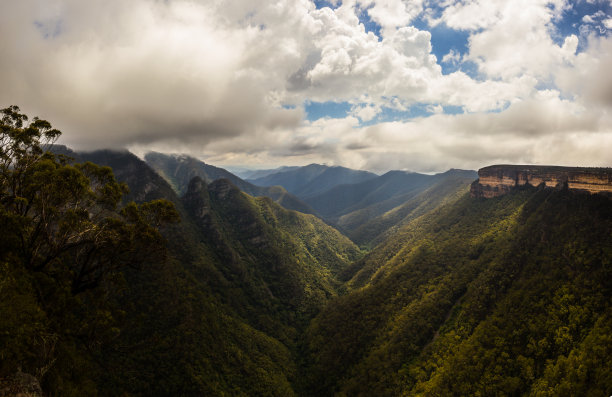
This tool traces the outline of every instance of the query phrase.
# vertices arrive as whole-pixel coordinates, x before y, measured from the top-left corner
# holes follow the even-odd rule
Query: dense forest
[[[148,157],[155,169],[129,152],[103,151],[78,153],[52,145],[60,134],[47,121],[27,118],[16,106],[2,110],[0,176],[0,396],[24,392],[24,379],[31,379],[47,396],[257,396],[568,395],[603,396],[612,392],[612,203],[608,197],[526,186],[492,199],[469,198],[468,190],[475,173],[454,170],[434,177],[400,173],[380,177],[343,170],[337,183],[326,177],[326,192],[314,189],[306,204],[331,216],[325,219],[282,207],[284,196],[288,207],[302,202],[282,189],[261,188],[191,159],[185,161],[160,155]]]

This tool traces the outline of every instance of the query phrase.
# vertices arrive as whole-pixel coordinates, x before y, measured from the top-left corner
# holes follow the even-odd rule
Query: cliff
[[[494,165],[478,170],[479,179],[471,184],[471,196],[489,198],[504,195],[517,186],[527,185],[561,189],[564,188],[591,193],[603,193],[612,196],[612,168],[591,168],[548,166],[516,165]]]

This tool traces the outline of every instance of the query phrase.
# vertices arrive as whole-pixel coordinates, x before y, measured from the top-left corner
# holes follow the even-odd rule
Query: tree
[[[167,224],[179,220],[178,213],[170,201],[157,200],[140,204],[132,203],[121,205],[122,196],[127,192],[127,186],[116,181],[111,169],[88,162],[80,164],[65,156],[53,154],[50,150],[61,133],[47,121],[35,118],[31,122],[16,105],[1,110],[0,133],[0,279],[0,362],[0,387],[3,377],[11,376],[20,368],[41,380],[51,368],[53,383],[72,382],[80,388],[93,362],[90,357],[103,345],[110,343],[117,334],[121,310],[116,303],[119,298],[117,281],[125,270],[163,262],[166,255],[165,243],[159,230]],[[66,368],[80,367],[81,375],[66,375]],[[75,376],[69,382],[67,376]]]
[[[35,118],[30,122],[16,105],[1,110],[3,116],[0,126],[0,219],[8,232],[3,239],[3,251],[11,261],[17,262],[29,271],[43,272],[56,278],[66,278],[70,280],[72,294],[77,294],[97,286],[110,274],[127,266],[139,267],[144,263],[165,257],[165,248],[158,228],[167,223],[178,220],[178,214],[171,202],[159,200],[141,204],[130,203],[119,209],[122,195],[127,192],[127,186],[116,181],[110,168],[98,166],[92,163],[72,164],[69,158],[48,151],[51,145],[62,134],[47,121]]]

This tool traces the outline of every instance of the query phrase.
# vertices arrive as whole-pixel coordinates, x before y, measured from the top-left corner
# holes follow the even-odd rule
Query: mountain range
[[[338,185],[359,183],[376,177],[378,175],[365,171],[360,171],[338,166],[331,167],[317,164],[311,164],[306,166],[286,169],[281,169],[277,172],[273,173],[254,179],[249,179],[248,181],[259,186],[273,186],[278,185],[282,186],[290,192],[303,199],[311,197],[324,192]]]
[[[470,184],[479,176],[473,171],[453,170],[434,175],[392,171],[380,176],[362,171],[314,165],[285,169],[249,181],[190,157],[150,153],[142,160],[127,151],[74,152],[57,146],[53,151],[73,157],[72,162],[91,162],[112,168],[117,179],[130,187],[122,201],[143,203],[164,199],[173,204],[182,221],[161,227],[167,250],[167,259],[139,268],[127,268],[89,294],[73,296],[57,278],[17,267],[20,250],[2,259],[0,292],[1,334],[0,391],[17,370],[36,375],[45,393],[64,396],[105,395],[225,395],[318,396],[347,395],[605,395],[612,387],[612,339],[612,200],[602,195],[526,185],[514,187],[498,198],[469,197]],[[0,246],[9,250],[16,243],[7,227]],[[257,186],[251,182],[283,184],[287,187]]]

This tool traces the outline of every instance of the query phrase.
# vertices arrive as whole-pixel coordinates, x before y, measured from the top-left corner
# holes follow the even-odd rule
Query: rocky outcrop
[[[590,168],[547,166],[513,165],[495,165],[480,169],[478,173],[479,179],[471,184],[471,196],[489,198],[504,195],[517,186],[529,185],[538,187],[562,189],[566,188],[572,190],[592,193],[602,193],[612,196],[612,168]]]

